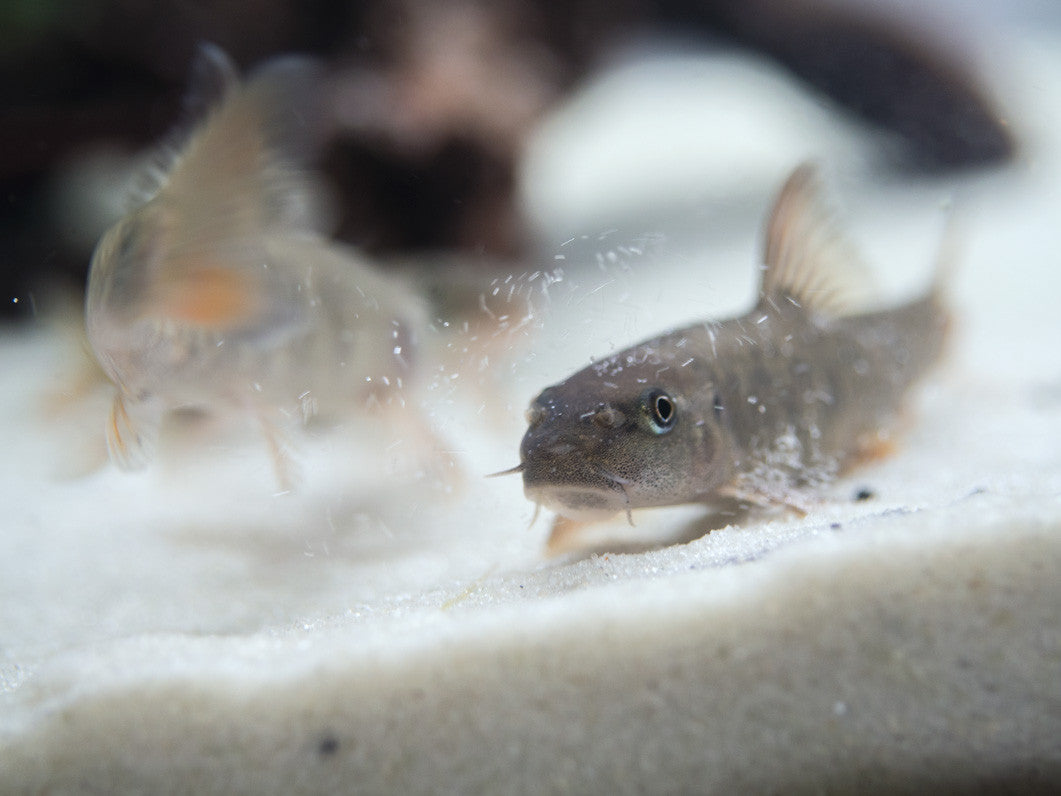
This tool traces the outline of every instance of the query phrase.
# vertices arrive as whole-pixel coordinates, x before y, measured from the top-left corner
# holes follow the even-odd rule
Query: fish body
[[[344,412],[366,400],[399,398],[413,363],[418,331],[427,327],[427,307],[406,287],[377,273],[354,252],[331,242],[314,228],[313,183],[300,164],[311,135],[314,70],[309,62],[289,58],[264,66],[242,85],[221,51],[210,49],[203,56],[220,98],[178,152],[152,197],[105,233],[92,259],[86,296],[86,326],[91,347],[117,391],[106,435],[113,460],[129,469],[148,462],[159,425],[168,412],[185,407],[247,415],[260,422],[266,434],[317,415]]]
[[[536,397],[528,410],[529,427],[521,443],[521,470],[527,498],[574,520],[586,520],[643,507],[736,500],[758,506],[783,505],[802,509],[817,490],[858,459],[878,454],[886,445],[908,390],[941,355],[949,317],[936,286],[925,296],[902,306],[863,314],[844,313],[843,281],[857,275],[853,256],[820,203],[815,171],[806,165],[794,171],[779,195],[767,232],[766,260],[759,300],[750,312],[731,320],[703,322],[650,339],[590,365]]]

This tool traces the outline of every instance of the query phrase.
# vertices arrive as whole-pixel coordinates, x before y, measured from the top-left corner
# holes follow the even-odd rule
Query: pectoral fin
[[[756,484],[748,480],[739,480],[719,489],[716,494],[720,497],[734,501],[740,508],[781,509],[793,512],[804,517],[814,506],[815,501],[810,494],[794,488],[771,488],[765,484]]]
[[[852,468],[888,458],[895,454],[898,446],[894,438],[888,433],[882,430],[877,432],[860,435],[856,441],[856,447],[849,461],[845,462],[843,470],[846,471]]]
[[[120,468],[129,471],[143,469],[153,458],[161,420],[161,413],[153,405],[147,405],[142,402],[127,402],[120,393],[115,397],[106,430],[107,445],[111,460]]]
[[[579,550],[584,546],[583,532],[589,527],[598,523],[592,520],[588,521],[573,520],[558,514],[554,520],[551,532],[545,546],[546,555],[553,557]]]

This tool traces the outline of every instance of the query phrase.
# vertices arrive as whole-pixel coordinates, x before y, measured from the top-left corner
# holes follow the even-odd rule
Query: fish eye
[[[651,430],[656,434],[664,434],[672,428],[676,418],[676,405],[673,399],[665,392],[657,388],[647,391],[642,400],[642,410]]]

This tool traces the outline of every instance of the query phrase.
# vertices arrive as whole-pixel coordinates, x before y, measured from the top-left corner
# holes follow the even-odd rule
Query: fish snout
[[[580,484],[597,490],[608,489],[607,480],[603,478],[594,462],[596,448],[593,441],[572,434],[538,433],[531,429],[524,437],[520,450],[520,459],[525,490],[533,490],[539,487],[549,487],[561,484],[569,485]]]
[[[558,437],[552,434],[536,433],[533,428],[525,434],[520,447],[520,460],[525,465],[538,462],[561,459],[569,455],[577,449],[575,442],[564,437]]]
[[[528,412],[531,422],[521,442],[520,455],[522,462],[548,461],[554,464],[565,461],[571,466],[576,466],[599,454],[614,444],[614,438],[626,421],[625,414],[609,405],[583,413],[574,419],[550,412],[548,407],[536,403]]]

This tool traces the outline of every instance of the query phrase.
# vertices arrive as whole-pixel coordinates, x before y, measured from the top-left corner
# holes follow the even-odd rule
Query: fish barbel
[[[428,324],[426,304],[405,285],[375,271],[353,251],[332,243],[314,228],[313,182],[301,166],[314,137],[316,68],[306,59],[284,58],[266,64],[242,84],[227,57],[217,48],[205,47],[196,70],[219,96],[172,159],[152,196],[103,235],[91,262],[86,298],[86,327],[92,350],[117,390],[106,436],[112,458],[126,470],[149,462],[160,424],[168,412],[185,407],[248,416],[260,424],[277,457],[276,432],[317,415],[333,415],[370,402],[400,400],[416,354],[417,336]]]
[[[924,296],[905,305],[857,315],[848,310],[851,292],[863,275],[855,257],[821,202],[816,169],[804,164],[789,177],[776,201],[767,227],[763,276],[758,301],[749,313],[729,320],[699,323],[658,336],[601,360],[541,392],[531,403],[518,466],[527,498],[574,521],[592,520],[637,508],[737,500],[745,505],[805,508],[816,491],[854,462],[885,452],[906,392],[940,357],[949,321],[938,279]]]

